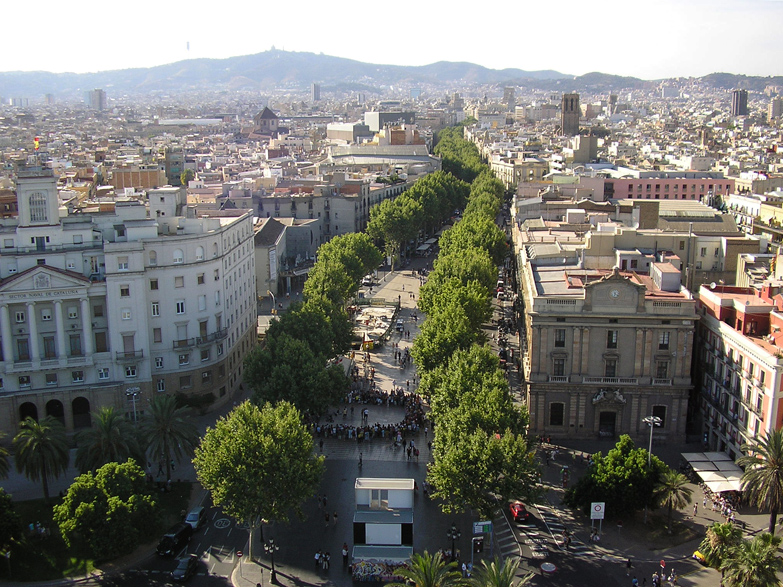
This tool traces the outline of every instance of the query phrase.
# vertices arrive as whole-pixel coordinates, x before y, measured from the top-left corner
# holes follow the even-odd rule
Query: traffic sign
[[[478,522],[473,522],[473,534],[488,534],[492,532],[492,521],[482,521]]]
[[[238,550],[237,552],[236,550],[236,554],[238,558],[242,558],[243,556],[243,552]]]
[[[662,569],[664,569],[666,565],[665,560],[662,559],[660,562],[660,565]]]
[[[605,502],[591,502],[591,520],[603,520],[605,515]]]

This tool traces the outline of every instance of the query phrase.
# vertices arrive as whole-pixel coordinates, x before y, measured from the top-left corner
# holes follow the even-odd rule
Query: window
[[[189,353],[183,353],[185,354],[180,354],[178,358],[179,360],[179,365],[185,365],[189,364]]]
[[[607,349],[618,349],[618,330],[608,330],[607,333]]]
[[[162,329],[160,328],[154,328],[153,331],[153,342],[156,343],[161,343],[162,341]]]
[[[659,335],[659,350],[668,350],[669,348],[670,336],[670,332],[661,332]]]
[[[555,329],[555,339],[554,346],[561,348],[565,347],[566,331],[565,329]]]
[[[14,240],[12,239],[4,239],[4,248],[14,248]]]
[[[192,380],[190,375],[185,375],[187,376],[182,376],[179,378],[180,386],[181,389],[186,389],[192,387]]]
[[[53,336],[43,336],[44,356],[45,359],[51,359],[56,358],[56,353],[55,340]]]
[[[197,275],[197,283],[198,285],[202,285],[205,284],[205,274],[203,273]]]
[[[29,199],[30,215],[30,222],[48,222],[47,199],[45,194],[40,192],[36,192],[31,194]]]
[[[150,279],[150,290],[158,290],[158,279]]]
[[[220,277],[219,276],[219,269],[215,269],[214,272],[214,281],[219,281]]]
[[[51,309],[42,309],[41,312],[41,320],[44,321],[50,321],[52,318],[52,313]]]
[[[664,428],[666,424],[666,417],[667,407],[662,405],[658,405],[652,407],[652,413],[653,417],[656,417],[660,419],[660,428]]]
[[[76,370],[78,371],[72,371],[71,376],[72,374],[72,382],[75,383],[79,383],[84,381],[84,372],[80,370]]]
[[[93,307],[93,316],[97,318],[98,317],[102,317],[104,316],[104,312],[103,305],[96,305],[94,306]]]
[[[201,311],[205,311],[207,308],[206,295],[200,295],[198,298],[198,310]]]
[[[107,368],[99,368],[98,371],[98,379],[100,380],[104,380],[109,379],[109,369]]]
[[[25,323],[26,319],[26,317],[25,312],[21,311],[23,312],[16,312],[15,315],[15,319],[16,323]]]
[[[156,388],[158,392],[165,392],[165,380],[163,379],[158,379],[156,383]]]
[[[30,376],[19,376],[18,379],[19,387],[22,388],[26,388],[31,386],[31,380]]]
[[[202,372],[202,384],[206,384],[211,383],[212,379],[212,371],[210,370],[211,371],[206,371]]]
[[[707,250],[706,247],[701,247],[700,252],[700,256],[705,258]]]
[[[70,355],[74,357],[82,356],[81,335],[77,334],[70,334],[69,337]]]
[[[553,362],[553,376],[561,377],[565,375],[565,358],[556,358]]]
[[[210,359],[210,350],[208,349],[204,349],[206,350],[201,350],[200,354],[201,356],[201,360],[202,362],[207,361]]]
[[[160,369],[164,367],[163,357],[155,357],[155,364],[156,368]]]
[[[107,332],[94,332],[95,342],[95,352],[108,352],[107,337]]]
[[[129,365],[125,367],[125,377],[128,378],[133,378],[137,377],[137,369],[136,365]]]
[[[185,312],[185,302],[184,300],[180,300],[176,302],[176,314],[184,314]]]
[[[151,315],[154,317],[159,317],[160,315],[160,311],[159,302],[151,302]]]
[[[130,286],[126,284],[120,286],[120,297],[130,297]]]
[[[78,308],[74,306],[68,308],[68,318],[71,319],[77,319],[78,317]]]
[[[129,268],[129,260],[127,256],[120,256],[122,257],[118,257],[118,270],[123,271],[127,271]]]
[[[681,251],[685,249],[685,241],[679,241],[679,250],[681,250]]]
[[[222,356],[223,352],[223,343],[219,343],[216,347],[216,352],[217,356]]]
[[[57,374],[47,373],[45,377],[45,381],[47,386],[50,386],[57,385]]]
[[[565,404],[559,402],[550,404],[549,423],[550,426],[563,426],[564,422],[564,410]]]
[[[215,291],[215,305],[218,306],[221,304],[221,300],[220,291]]]
[[[176,264],[180,264],[184,262],[184,255],[182,250],[178,249],[176,249],[173,254],[173,262]]]
[[[656,379],[668,379],[669,367],[669,361],[656,361]]]
[[[150,266],[156,266],[157,264],[157,255],[156,251],[152,250],[149,253],[149,262]]]
[[[121,310],[121,316],[122,320],[130,320],[132,316],[131,315],[131,311],[129,308],[125,308]]]
[[[203,247],[199,246],[198,246],[196,250],[196,260],[201,262],[204,258],[204,251]]]
[[[83,236],[81,235],[73,235],[73,244],[83,244]]]
[[[604,377],[609,378],[615,378],[617,371],[617,360],[613,359],[605,359],[605,372]]]
[[[180,288],[184,287],[184,277],[182,276],[176,276],[175,279],[175,286],[176,288]]]
[[[632,269],[637,269],[638,267],[638,260],[636,259],[632,259],[630,263],[631,270]]]

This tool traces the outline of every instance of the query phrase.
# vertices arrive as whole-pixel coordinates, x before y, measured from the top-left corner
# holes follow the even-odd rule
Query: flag
[[[34,140],[34,147],[35,151],[38,151],[40,146],[39,137],[35,137]]]

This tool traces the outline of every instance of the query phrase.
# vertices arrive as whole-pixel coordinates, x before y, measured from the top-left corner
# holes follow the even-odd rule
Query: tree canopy
[[[110,462],[124,462],[131,458],[141,464],[145,462],[144,451],[140,443],[137,432],[132,425],[119,410],[110,406],[105,406],[93,413],[93,426],[78,433],[76,437],[78,445],[76,455],[75,464],[81,473],[97,469]]]
[[[22,537],[23,531],[21,519],[14,506],[11,495],[7,494],[3,488],[0,488],[0,554],[8,552],[12,545]]]
[[[291,403],[283,401],[275,405],[267,403],[260,407],[246,401],[235,408],[225,417],[218,420],[214,427],[208,429],[195,453],[194,463],[198,480],[210,492],[213,502],[235,519],[248,521],[251,526],[251,549],[259,520],[287,522],[290,511],[294,511],[301,515],[301,504],[313,494],[317,488],[324,468],[323,457],[314,455],[312,437],[299,412]]]
[[[455,304],[461,308],[473,329],[477,331],[490,319],[492,311],[491,298],[487,289],[476,281],[471,281],[464,285],[458,277],[449,277],[441,280],[432,282],[428,281],[420,287],[418,305],[419,309],[427,315],[434,315],[442,312],[447,308]]]
[[[141,430],[147,448],[151,454],[160,456],[165,462],[167,480],[171,479],[171,466],[173,458],[179,461],[185,456],[191,456],[199,440],[199,432],[190,417],[190,409],[186,407],[178,407],[176,397],[172,395],[156,395],[150,401],[149,408],[142,421]]]
[[[47,416],[38,421],[28,416],[21,424],[20,429],[13,441],[13,446],[17,471],[25,474],[27,478],[34,482],[41,480],[42,484],[45,502],[49,501],[49,492],[48,481],[50,477],[57,478],[67,470],[70,458],[65,429],[60,421],[51,416]]]
[[[111,558],[133,551],[138,545],[143,535],[141,531],[155,515],[156,507],[154,500],[148,493],[148,487],[143,469],[130,459],[125,463],[108,463],[94,472],[80,475],[69,488],[61,504],[54,506],[54,520],[58,525],[66,545],[85,546],[94,557]]]
[[[750,502],[762,509],[770,510],[769,533],[774,535],[776,527],[777,517],[783,506],[783,429],[769,431],[764,437],[755,439],[750,443],[743,445],[742,449],[745,454],[737,460],[737,464],[745,469],[741,481],[743,490]]]

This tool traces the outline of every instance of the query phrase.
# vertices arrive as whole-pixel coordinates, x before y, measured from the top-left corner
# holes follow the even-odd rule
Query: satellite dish
[[[709,286],[711,290],[714,290],[716,288],[716,284],[715,282],[711,282]]]

